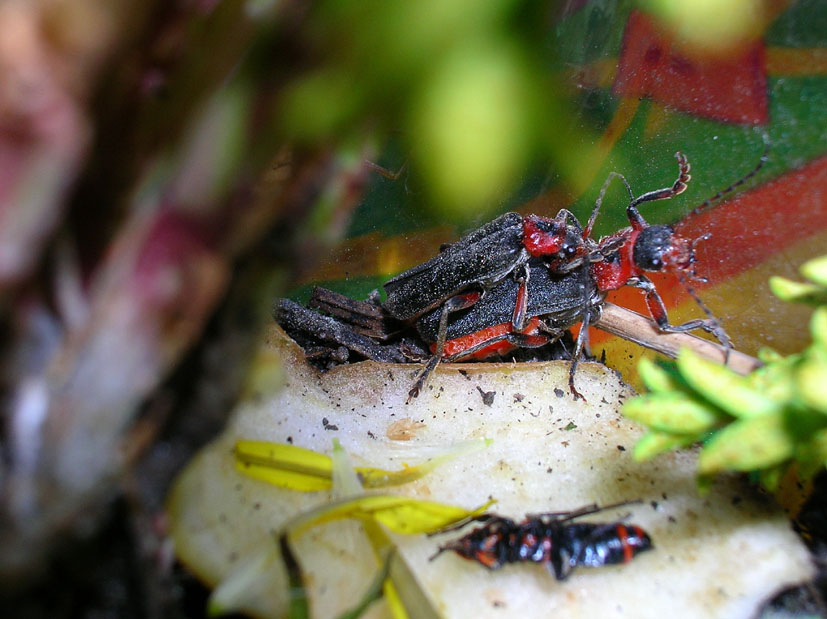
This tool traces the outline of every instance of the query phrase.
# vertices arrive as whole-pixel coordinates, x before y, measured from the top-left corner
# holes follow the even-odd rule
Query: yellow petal
[[[284,488],[308,492],[330,489],[332,485],[333,465],[330,456],[292,445],[268,442],[243,440],[237,442],[234,449],[235,463],[238,471],[250,477]],[[406,466],[399,470],[392,471],[371,467],[356,467],[355,470],[364,488],[382,488],[400,485],[419,479],[448,460],[487,447],[491,442],[490,438],[463,442],[448,448],[443,453],[416,466]]]
[[[408,534],[433,533],[463,519],[481,514],[494,502],[493,500],[473,510],[467,510],[457,506],[393,495],[363,495],[329,503],[304,514],[293,520],[288,526],[290,534],[299,534],[312,526],[345,518],[353,518],[361,520],[373,520],[385,525],[394,532]]]

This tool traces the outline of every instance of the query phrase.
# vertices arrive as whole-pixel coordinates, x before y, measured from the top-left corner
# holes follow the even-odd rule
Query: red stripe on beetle
[[[626,563],[630,562],[634,556],[634,551],[628,540],[628,533],[626,527],[619,523],[616,528],[617,534],[623,550],[623,554],[624,558],[623,562]]]
[[[455,355],[492,339],[514,332],[510,322],[492,326],[461,337],[446,341],[443,350],[443,357],[449,357]],[[483,348],[463,358],[472,359],[483,359],[494,354],[502,354],[516,347],[506,340],[501,340]],[[540,320],[536,317],[532,317],[520,333],[533,334],[538,330]],[[435,351],[436,345],[432,343],[431,350]]]

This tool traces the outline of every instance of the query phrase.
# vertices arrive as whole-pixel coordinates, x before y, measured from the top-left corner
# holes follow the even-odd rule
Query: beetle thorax
[[[559,254],[563,257],[569,258],[575,255],[581,243],[581,237],[577,231],[566,225],[565,221],[558,219],[552,219],[529,214],[524,220],[524,245],[529,253],[535,257]]]

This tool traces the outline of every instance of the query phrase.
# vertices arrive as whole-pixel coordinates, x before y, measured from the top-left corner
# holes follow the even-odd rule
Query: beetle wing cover
[[[507,213],[467,235],[430,260],[404,272],[383,284],[388,297],[384,305],[391,315],[400,320],[411,320],[438,306],[455,294],[475,285],[485,286],[502,279],[529,258],[522,244],[522,217],[516,213]]]
[[[533,261],[529,263],[528,296],[526,318],[542,317],[547,326],[563,329],[570,327],[582,319],[585,306],[594,306],[602,302],[603,297],[597,290],[591,278],[579,271],[575,271],[561,275],[551,273],[543,262]],[[469,309],[453,314],[448,324],[447,335],[448,340],[465,336],[485,328],[511,321],[516,303],[520,284],[509,277],[491,289],[475,304]],[[427,342],[436,341],[440,314],[437,309],[419,318],[416,329]]]

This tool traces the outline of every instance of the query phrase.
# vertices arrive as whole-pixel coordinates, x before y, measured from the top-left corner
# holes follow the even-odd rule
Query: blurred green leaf
[[[827,351],[813,351],[800,365],[797,372],[795,385],[801,398],[806,405],[815,409],[822,413],[827,415]]]
[[[761,485],[769,491],[775,491],[778,487],[780,482],[786,471],[787,467],[783,465],[778,465],[760,471],[759,478]]]
[[[661,432],[649,431],[638,442],[635,447],[633,454],[635,460],[639,462],[651,459],[660,454],[679,448],[685,447],[695,442],[695,437],[691,436]]]
[[[810,330],[815,344],[822,349],[827,350],[827,307],[819,307],[812,315],[810,323]]]
[[[310,142],[327,139],[340,133],[349,127],[352,119],[365,103],[365,91],[354,85],[354,76],[341,66],[328,66],[320,69],[298,79],[289,89],[285,96],[283,107],[283,121],[293,137]]]
[[[800,355],[791,355],[787,357],[778,356],[772,361],[751,373],[746,379],[751,388],[763,394],[772,401],[783,403],[791,401],[795,396],[795,370],[800,361]]]
[[[800,272],[808,279],[824,288],[827,288],[827,256],[823,256],[808,261],[803,264],[800,269]]]
[[[795,450],[795,442],[785,426],[784,417],[780,414],[769,413],[740,419],[717,432],[705,445],[697,463],[700,474],[718,473],[727,470],[746,471],[757,470],[772,467],[791,457]]]
[[[518,175],[526,166],[530,154],[532,118],[530,113],[537,108],[530,80],[518,50],[506,41],[476,40],[454,50],[436,67],[415,98],[411,114],[411,137],[415,161],[436,203],[464,217],[478,213],[480,208],[492,206],[512,189]]]
[[[641,0],[638,3],[662,19],[684,42],[707,54],[714,53],[723,54],[740,44],[751,41],[761,34],[771,17],[765,3],[747,0]]]
[[[656,393],[670,392],[678,389],[686,385],[680,379],[679,374],[673,370],[668,372],[663,366],[659,365],[644,356],[638,364],[638,372],[641,379],[649,391]]]
[[[827,303],[827,292],[824,288],[814,284],[797,282],[778,276],[772,276],[769,281],[769,285],[771,290],[779,299],[790,302],[803,303],[817,305]]]
[[[703,358],[686,347],[680,351],[677,360],[677,365],[682,375],[696,391],[734,417],[748,417],[762,415],[779,410],[779,404],[751,387],[747,379],[726,367]]]
[[[696,436],[708,431],[722,423],[724,417],[711,406],[707,405],[679,392],[644,394],[625,403],[623,407],[623,414],[628,417],[658,432]]]

